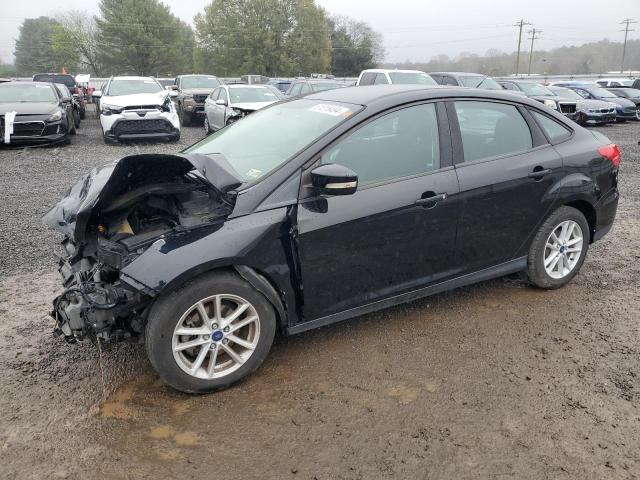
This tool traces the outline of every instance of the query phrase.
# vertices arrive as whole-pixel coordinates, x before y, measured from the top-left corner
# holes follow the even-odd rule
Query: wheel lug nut
[[[219,326],[215,323],[213,323],[212,326],[213,329],[217,329],[218,327]]]
[[[222,340],[222,343],[226,345],[227,343],[228,345],[229,340],[225,338],[225,339]]]
[[[229,332],[229,327],[225,327],[223,331],[226,333]]]
[[[212,343],[210,347],[213,351],[214,350],[216,349],[216,344],[214,343]]]
[[[204,335],[203,338],[205,340],[209,340],[210,336],[208,335]]]

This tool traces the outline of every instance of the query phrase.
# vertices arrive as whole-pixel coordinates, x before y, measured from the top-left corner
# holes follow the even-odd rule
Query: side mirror
[[[61,99],[63,103],[67,103],[71,102],[72,99],[73,98],[65,95],[64,94],[61,98]]]
[[[178,93],[176,90],[170,90],[169,92],[169,96],[170,98],[174,98],[178,97],[179,94]]]
[[[227,106],[228,104],[228,102],[224,99],[217,99],[215,103],[216,105],[223,106]]]
[[[92,97],[95,98],[100,98],[102,95],[102,91],[100,90],[94,90],[93,94],[92,92]]]
[[[311,171],[311,181],[313,186],[319,193],[327,195],[350,195],[356,193],[358,182],[357,174],[350,169],[341,165],[335,164],[326,164],[318,167]]]

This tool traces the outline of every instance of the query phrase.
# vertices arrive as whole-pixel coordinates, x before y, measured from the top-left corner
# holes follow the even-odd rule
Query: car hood
[[[616,98],[611,98],[601,99],[601,101],[605,101],[614,103],[622,107],[636,107],[635,103],[628,99],[619,97],[614,97]]]
[[[560,97],[555,96],[543,95],[530,95],[527,97],[543,102],[546,100],[558,101]]]
[[[72,237],[78,245],[85,241],[88,223],[93,213],[133,188],[169,181],[192,171],[225,196],[233,196],[230,192],[242,184],[242,180],[237,175],[223,155],[219,154],[202,155],[198,154],[143,154],[125,157],[114,163],[93,170],[67,191],[63,199],[44,215],[43,221],[46,225]]]
[[[7,112],[15,111],[19,115],[43,115],[51,113],[58,107],[57,103],[51,102],[0,102],[0,115],[3,115]]]
[[[266,107],[272,104],[277,102],[277,100],[270,102],[255,102],[235,103],[231,104],[230,107],[242,110],[251,111],[255,111]]]
[[[168,91],[162,91],[164,92],[135,94],[116,96],[104,96],[99,100],[105,104],[121,107],[125,107],[139,105],[161,105],[169,95]]]

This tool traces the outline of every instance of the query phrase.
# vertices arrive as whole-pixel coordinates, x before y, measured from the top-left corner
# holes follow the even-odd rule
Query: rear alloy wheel
[[[528,274],[531,282],[542,288],[552,289],[562,287],[576,275],[585,259],[588,248],[590,233],[589,226],[583,214],[575,208],[564,206],[554,212],[541,226],[532,243],[528,258]]]
[[[238,276],[228,272],[219,272],[190,282],[180,289],[159,300],[150,313],[146,331],[145,340],[150,361],[160,376],[173,387],[186,393],[204,393],[224,388],[240,380],[257,369],[266,357],[273,341],[276,324],[274,310],[264,296]]]

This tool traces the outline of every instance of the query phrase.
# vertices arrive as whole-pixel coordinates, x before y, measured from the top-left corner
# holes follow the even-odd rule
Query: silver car
[[[204,128],[207,134],[220,129],[234,122],[255,111],[277,102],[283,98],[276,88],[265,85],[232,84],[218,87],[208,96],[205,102],[205,111]]]

